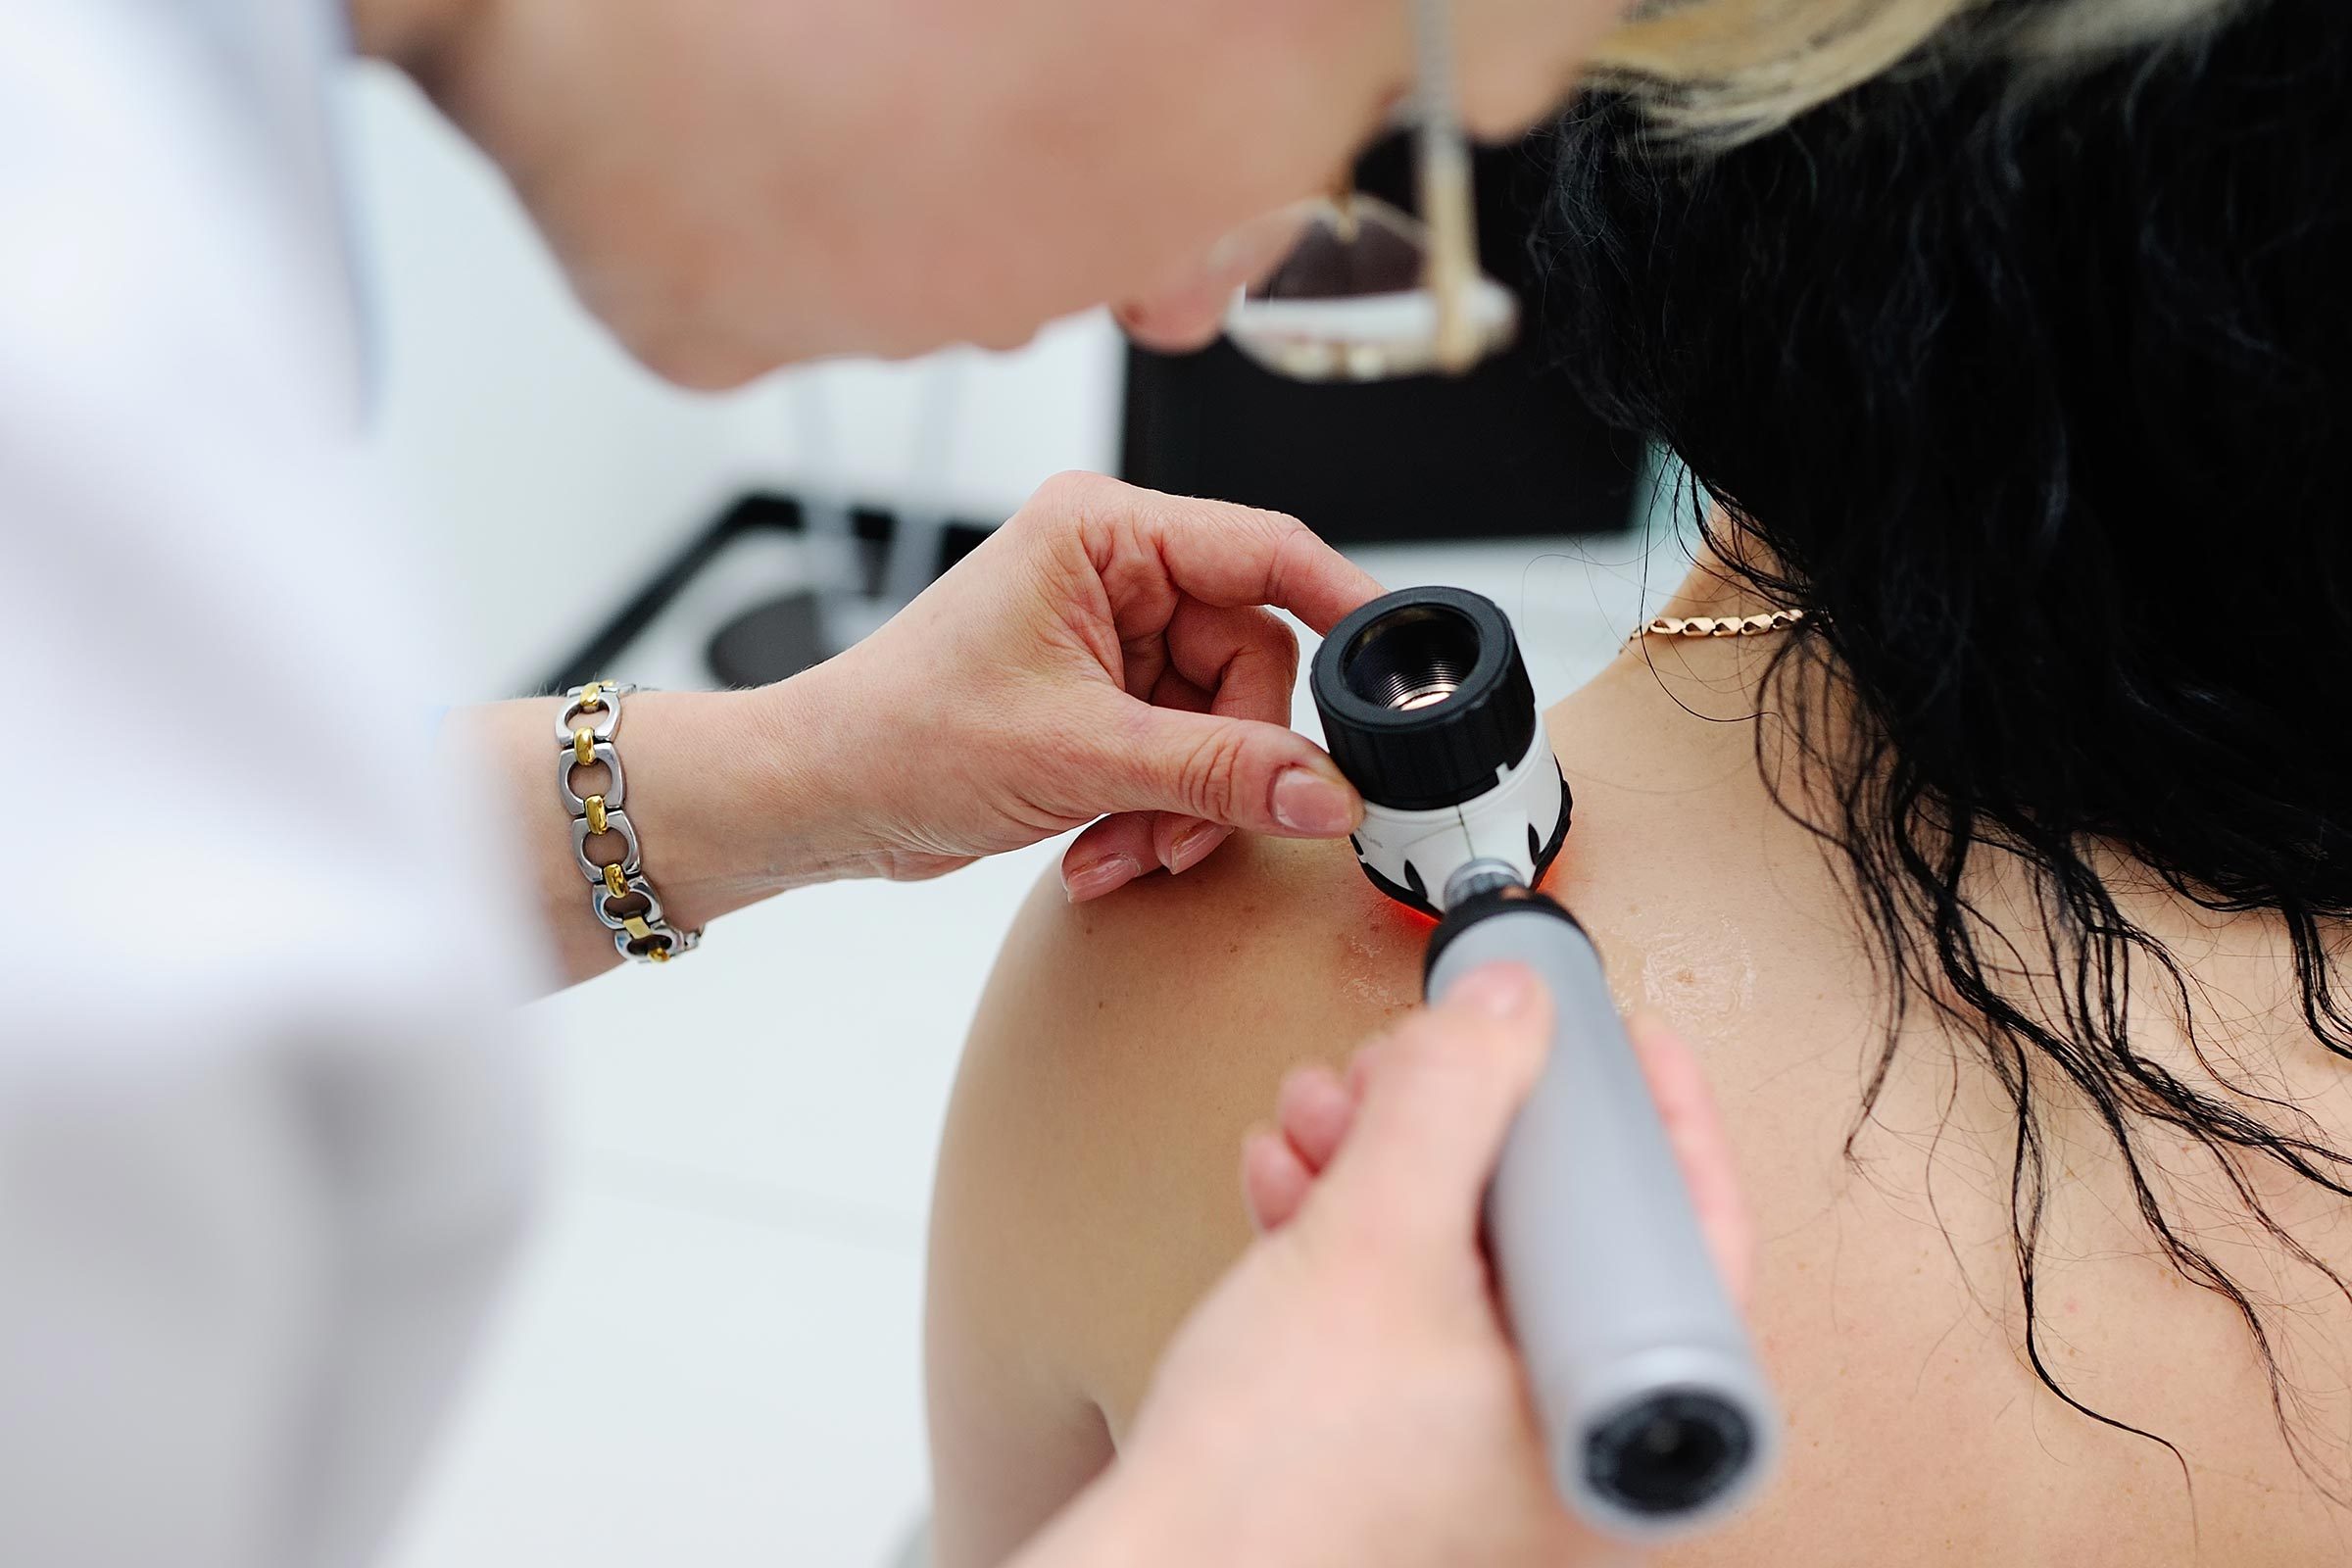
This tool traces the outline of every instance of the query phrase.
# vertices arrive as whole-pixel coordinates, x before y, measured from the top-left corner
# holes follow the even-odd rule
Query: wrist
[[[685,931],[788,888],[871,871],[874,858],[842,806],[855,800],[857,784],[838,773],[827,702],[817,683],[802,678],[754,692],[631,694],[614,740],[626,782],[625,809],[641,848],[641,865],[671,924]],[[556,788],[559,753],[550,730],[558,700],[537,698],[461,710],[444,727],[448,742],[489,763],[563,975],[568,982],[585,978],[618,962],[610,932],[591,914],[589,888],[574,858],[570,814]],[[595,790],[602,765],[579,775],[582,792]]]
[[[873,849],[855,817],[860,789],[844,768],[848,754],[835,738],[835,705],[815,671],[755,691],[645,693],[632,698],[621,752],[629,771],[629,802],[652,873],[673,917],[693,926],[792,888],[872,872]]]

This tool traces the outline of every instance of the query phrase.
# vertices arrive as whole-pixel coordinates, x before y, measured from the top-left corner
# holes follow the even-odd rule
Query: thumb
[[[1152,706],[1134,713],[1132,730],[1111,760],[1099,808],[1106,810],[1166,810],[1260,834],[1303,838],[1335,838],[1353,832],[1362,820],[1362,801],[1329,757],[1307,739],[1282,724]]]
[[[1552,1001],[1531,970],[1519,963],[1496,963],[1474,971],[1451,988],[1445,1003],[1424,1009],[1357,1058],[1360,1103],[1346,1143],[1311,1200],[1351,1225],[1350,1212],[1411,1248],[1455,1250],[1476,1239],[1484,1192],[1513,1119],[1541,1075],[1550,1042]]]

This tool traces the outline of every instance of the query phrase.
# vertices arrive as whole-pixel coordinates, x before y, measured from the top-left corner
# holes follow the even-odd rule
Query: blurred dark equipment
[[[802,500],[788,495],[754,493],[741,497],[669,559],[619,608],[535,684],[539,692],[554,694],[607,674],[671,603],[738,540],[754,533],[806,534],[808,524]],[[708,657],[713,678],[723,686],[754,686],[788,677],[837,652],[826,633],[816,593],[806,590],[774,597],[742,611],[717,628],[709,641]],[[849,590],[878,600],[899,530],[897,514],[880,505],[851,505],[848,519],[857,550],[857,582]],[[950,518],[934,544],[938,553],[929,574],[942,574],[986,537],[994,525]]]
[[[1518,148],[1480,149],[1474,170],[1481,256],[1490,273],[1520,296],[1522,326],[1517,344],[1466,375],[1361,384],[1294,382],[1261,369],[1223,341],[1199,355],[1174,357],[1129,348],[1122,472],[1129,481],[1154,489],[1235,501],[1291,513],[1336,543],[1619,532],[1630,526],[1640,451],[1599,424],[1558,373],[1545,369],[1543,324],[1528,239],[1544,174],[1534,155]],[[1366,156],[1357,170],[1357,189],[1411,209],[1410,142],[1394,136]]]

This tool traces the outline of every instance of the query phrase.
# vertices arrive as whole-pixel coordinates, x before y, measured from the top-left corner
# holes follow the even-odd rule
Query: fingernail
[[[1208,854],[1221,839],[1222,831],[1215,823],[1200,822],[1187,829],[1171,844],[1166,860],[1166,868],[1172,875],[1183,872]]]
[[[1516,963],[1492,963],[1472,972],[1451,988],[1445,999],[1446,1005],[1457,1005],[1497,1018],[1516,1018],[1531,1007],[1535,1000],[1535,978],[1524,965]]]
[[[1063,874],[1065,894],[1072,905],[1109,893],[1141,874],[1142,866],[1134,856],[1120,853],[1106,856]]]
[[[1275,780],[1270,809],[1279,825],[1293,832],[1314,837],[1335,837],[1350,832],[1356,824],[1354,800],[1345,787],[1309,767],[1296,765],[1285,769]]]

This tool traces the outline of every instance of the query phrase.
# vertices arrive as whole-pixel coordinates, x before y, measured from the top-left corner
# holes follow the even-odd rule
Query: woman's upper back
[[[2352,536],[2338,475],[2352,429],[2352,10],[2329,0],[2241,0],[2076,74],[2031,65],[2040,0],[1987,0],[1912,65],[1727,153],[1661,141],[1623,103],[1582,109],[1560,130],[1552,208],[1558,281],[1541,318],[1600,411],[1680,454],[1714,506],[1717,565],[1764,603],[1815,612],[1781,680],[1702,664],[1722,650],[1624,661],[1554,714],[1554,737],[1580,800],[1558,886],[1596,936],[1625,999],[1662,1004],[1705,1049],[1762,1222],[1761,1329],[1793,1417],[1788,1476],[1756,1521],[1691,1560],[2190,1560],[2263,1564],[2352,1559],[2321,1486],[2352,1496],[2352,733],[2342,652],[2352,641]],[[1095,910],[1030,910],[980,1026],[941,1193],[941,1297],[975,1298],[948,1352],[997,1346],[995,1394],[1035,1396],[1068,1472],[1099,1462],[1105,1430],[1131,1408],[1158,1340],[1242,1238],[1230,1178],[1235,1137],[1295,1058],[1341,1052],[1417,989],[1418,933],[1333,853],[1255,846]],[[1012,1321],[992,1322],[970,1237],[992,1237],[1036,1258]]]
[[[1923,1017],[1906,1026],[1867,1125],[1856,1124],[1886,1035],[1886,992],[1828,858],[1766,795],[1730,663],[1745,652],[1668,649],[1651,670],[1628,659],[1550,715],[1577,815],[1552,887],[1596,936],[1622,1003],[1658,1007],[1698,1045],[1720,1097],[1762,1239],[1756,1327],[1791,1423],[1786,1475],[1750,1521],[1671,1560],[1707,1563],[2082,1561],[2303,1564],[2346,1556],[2347,1524],[2296,1467],[2271,1407],[2269,1378],[2236,1312],[2155,1255],[2105,1137],[2053,1082],[2038,1132],[2062,1162],[2040,1233],[2037,1353],[2067,1391],[2106,1416],[2166,1438],[2182,1455],[2068,1409],[2027,1365],[2011,1202],[2012,1106],[1971,1043]],[[1164,1338],[1247,1240],[1234,1178],[1239,1139],[1293,1064],[1340,1057],[1416,997],[1425,925],[1369,889],[1345,850],[1250,841],[1180,878],[1155,878],[1102,906],[1069,909],[1042,891],[1017,927],[978,1024],[953,1121],[935,1227],[934,1375],[975,1356],[1024,1369],[992,1433],[1004,1464],[1030,1423],[1106,1443],[1134,1411]],[[2203,918],[2191,978],[2235,1000],[2225,1043],[2241,1070],[2300,1102],[2328,1140],[2352,1142],[2352,1083],[2300,1028],[2290,963],[2254,918]],[[2297,1299],[2311,1316],[2268,1328],[2318,1399],[2306,1441],[2346,1430],[2339,1352],[2352,1345],[2352,1313],[2231,1216],[2220,1176],[2186,1149],[2158,1141],[2193,1228],[2245,1278]],[[2352,1268],[2345,1211],[2256,1173],[2321,1254]],[[2146,1052],[2191,1074],[2188,1052],[2151,1015]],[[953,1518],[956,1459],[946,1454],[941,1506]],[[1059,1456],[1083,1472],[1088,1439]]]

